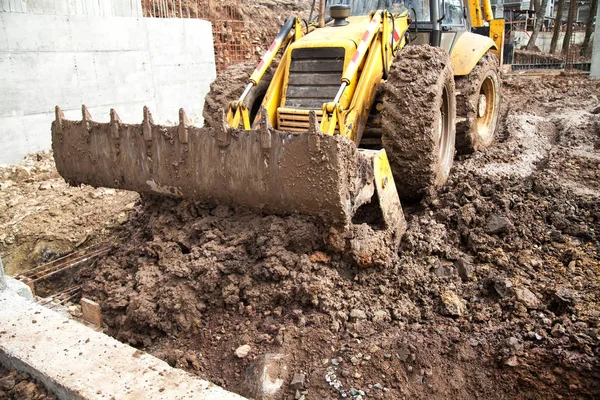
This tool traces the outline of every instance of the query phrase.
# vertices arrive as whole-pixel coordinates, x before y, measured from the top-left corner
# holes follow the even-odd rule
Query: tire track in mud
[[[561,185],[579,195],[596,196],[600,195],[600,188],[592,182],[581,182],[581,178],[573,174],[565,174],[564,166],[570,166],[576,169],[586,168],[593,171],[600,160],[600,156],[595,149],[600,141],[597,139],[590,142],[589,132],[596,132],[599,139],[600,116],[587,110],[573,109],[560,110],[559,113],[547,115],[528,112],[517,112],[512,109],[505,116],[497,132],[498,142],[486,152],[457,162],[455,171],[470,171],[478,175],[485,176],[527,178],[535,172],[547,170],[548,174],[553,174]]]

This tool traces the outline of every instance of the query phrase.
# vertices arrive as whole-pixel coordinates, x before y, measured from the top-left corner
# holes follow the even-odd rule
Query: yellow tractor
[[[67,121],[58,106],[52,128],[53,148],[58,171],[70,183],[128,189],[140,192],[183,197],[211,203],[236,204],[275,213],[298,213],[314,215],[341,229],[366,223],[375,230],[390,232],[396,243],[406,227],[399,198],[411,200],[440,187],[448,179],[455,152],[469,152],[491,145],[498,116],[500,86],[498,72],[504,37],[503,20],[494,20],[489,0],[438,0],[380,1],[356,0],[344,5],[320,0],[318,21],[306,21],[296,17],[289,18],[242,88],[231,84],[233,69],[225,70],[213,85],[204,108],[205,127],[192,127],[181,108],[178,126],[156,126],[148,109],[144,108],[142,124],[124,124],[112,109],[109,123],[94,122],[83,105],[81,121]],[[329,18],[324,17],[328,6]]]

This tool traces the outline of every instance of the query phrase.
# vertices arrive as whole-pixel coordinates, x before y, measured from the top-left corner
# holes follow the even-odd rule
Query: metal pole
[[[591,63],[590,79],[600,79],[600,23],[597,22],[600,21],[600,2],[598,2],[596,13],[596,21],[593,45]],[[591,9],[590,12],[594,12]]]
[[[440,2],[436,1],[430,1],[430,11],[432,27],[432,30],[430,38],[430,45],[432,46],[439,47],[441,43],[441,24],[439,20],[440,18]]]
[[[325,25],[325,6],[326,0],[320,0],[319,7],[319,17],[318,24],[319,28],[323,28]]]

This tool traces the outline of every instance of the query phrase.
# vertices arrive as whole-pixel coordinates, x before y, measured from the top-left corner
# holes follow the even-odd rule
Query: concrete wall
[[[540,32],[536,41],[536,44],[539,49],[544,52],[549,52],[553,32]],[[514,31],[515,44],[515,48],[518,49],[523,46],[526,46],[529,41],[529,39],[531,32],[518,31]],[[582,44],[585,36],[585,32],[574,32],[573,34],[575,37],[575,44]],[[561,49],[564,36],[564,32],[561,32],[558,41],[557,49]]]
[[[60,105],[68,119],[81,119],[81,103],[86,104],[95,121],[109,121],[109,109],[114,107],[124,122],[142,122],[142,106],[148,105],[156,123],[178,122],[178,108],[183,107],[194,124],[201,125],[204,98],[209,89],[209,85],[216,76],[210,22],[194,19],[165,19],[55,15],[24,13],[0,13],[0,164],[14,163],[30,152],[51,148],[50,128],[54,115],[54,105]]]
[[[141,0],[0,0],[0,11],[7,12],[27,13],[50,14],[73,15],[102,16],[122,16],[141,17],[142,13]]]

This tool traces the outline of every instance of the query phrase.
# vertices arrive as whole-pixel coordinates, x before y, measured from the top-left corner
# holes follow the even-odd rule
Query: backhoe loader
[[[448,178],[456,150],[467,153],[491,145],[498,116],[500,86],[498,72],[504,37],[503,20],[494,20],[489,0],[456,0],[360,1],[340,2],[320,0],[318,18],[314,21],[290,17],[243,86],[227,88],[228,104],[219,102],[212,91],[206,98],[204,128],[191,126],[182,108],[177,126],[154,125],[150,111],[144,106],[142,124],[123,124],[114,109],[110,113],[110,123],[94,122],[83,105],[81,121],[67,121],[58,106],[52,127],[53,149],[58,171],[68,182],[132,190],[145,193],[189,198],[203,202],[242,205],[272,213],[298,213],[318,216],[330,225],[347,229],[365,223],[377,230],[391,233],[396,244],[406,227],[400,199],[414,199],[442,186]]]

